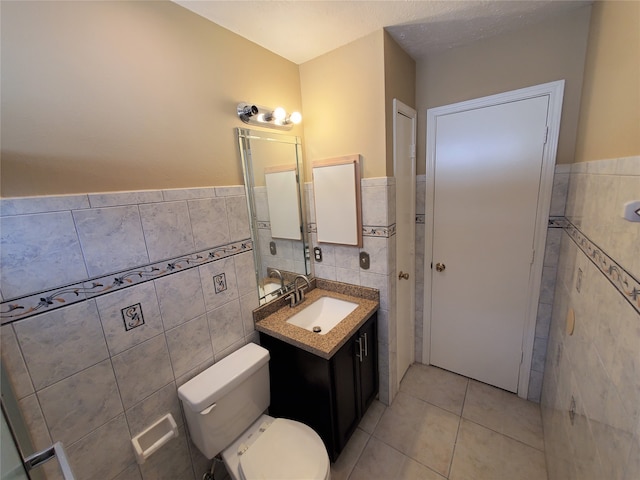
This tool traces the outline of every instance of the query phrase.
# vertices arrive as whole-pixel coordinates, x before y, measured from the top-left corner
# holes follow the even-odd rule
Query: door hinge
[[[543,144],[545,144],[547,143],[549,128],[550,127],[546,126],[544,131],[544,135]]]
[[[524,353],[525,352],[521,351],[521,359],[520,364],[524,363],[523,362],[524,357]]]
[[[535,254],[536,252],[534,248],[532,251],[532,252],[530,264],[531,266],[534,262],[535,258]]]
[[[416,156],[416,145],[414,144],[413,143],[410,147],[410,154],[411,158],[415,158]]]

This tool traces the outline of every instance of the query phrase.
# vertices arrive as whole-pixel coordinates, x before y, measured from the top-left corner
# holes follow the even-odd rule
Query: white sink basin
[[[313,332],[315,327],[319,327],[320,331],[315,332],[321,335],[326,334],[341,321],[358,307],[358,304],[351,302],[330,297],[321,297],[287,320],[287,322]]]

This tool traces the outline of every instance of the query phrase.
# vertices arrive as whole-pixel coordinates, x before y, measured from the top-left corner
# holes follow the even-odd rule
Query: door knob
[[[398,277],[398,278],[408,280],[409,278],[409,273],[403,273],[401,270]]]
[[[445,264],[439,263],[437,263],[436,266],[436,270],[439,272],[443,272],[446,268]]]

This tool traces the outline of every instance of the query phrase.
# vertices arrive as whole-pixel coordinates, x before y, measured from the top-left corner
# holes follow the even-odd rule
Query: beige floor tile
[[[393,448],[378,440],[373,437],[371,437],[349,479],[350,480],[446,480],[447,479],[432,470],[410,458],[402,454]],[[332,468],[332,480],[345,477],[334,477],[334,473]]]
[[[400,386],[400,390],[458,415],[461,413],[467,387],[468,379],[456,374],[436,367],[418,364],[413,364],[407,372]]]
[[[347,480],[359,459],[371,435],[357,427],[349,441],[341,453],[337,461],[331,465],[331,480]]]
[[[463,419],[461,424],[451,469],[450,480],[546,480],[547,476],[544,456],[543,452],[477,424]]]
[[[448,474],[460,418],[452,413],[413,397],[403,392],[399,392],[391,406],[386,409],[374,432],[375,437],[411,458],[445,476]]]
[[[484,426],[499,433],[509,436],[539,450],[544,450],[542,423],[539,405],[520,398],[513,394],[470,379],[462,414],[462,417]]]
[[[366,432],[372,434],[386,408],[386,406],[377,400],[374,400],[370,406],[360,422],[359,427]]]
[[[407,457],[390,446],[375,438],[371,437],[348,480],[388,480],[397,478]]]
[[[401,469],[396,478],[399,480],[446,480],[446,477],[442,476],[411,458],[407,457],[401,467]]]

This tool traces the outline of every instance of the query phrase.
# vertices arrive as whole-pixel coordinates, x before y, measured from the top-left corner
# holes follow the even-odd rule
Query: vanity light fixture
[[[240,119],[245,123],[261,127],[272,128],[283,130],[290,130],[294,124],[299,124],[303,118],[299,112],[294,112],[288,115],[284,108],[280,107],[273,109],[259,105],[244,103],[240,103],[237,107],[237,113]]]

